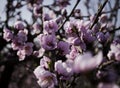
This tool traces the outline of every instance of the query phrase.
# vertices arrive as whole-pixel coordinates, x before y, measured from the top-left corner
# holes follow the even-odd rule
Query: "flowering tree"
[[[109,0],[53,0],[52,4],[45,5],[44,2],[48,0],[7,0],[5,12],[6,18],[5,20],[0,20],[0,40],[1,38],[0,49],[0,88],[27,88],[25,87],[34,88],[94,88],[119,88],[120,82],[120,76],[119,78],[120,72],[120,36],[119,31],[120,27],[118,19],[120,19],[119,15],[120,4],[120,0],[114,0],[116,1]],[[29,22],[22,17],[22,13],[23,7],[27,8],[31,15],[31,22]],[[86,7],[86,11],[87,15],[82,15],[82,8],[78,8],[78,7],[82,1],[85,7]],[[96,12],[92,6],[92,1],[97,1],[98,5],[95,4],[97,8]],[[69,6],[71,6],[73,1],[74,1],[73,8],[68,10]],[[12,20],[15,20],[14,24]],[[91,9],[93,11],[91,14]],[[24,16],[27,18],[27,15]]]

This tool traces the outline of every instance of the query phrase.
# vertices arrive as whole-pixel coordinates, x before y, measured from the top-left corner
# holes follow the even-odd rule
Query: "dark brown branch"
[[[94,25],[98,22],[98,18],[101,14],[102,11],[108,1],[109,0],[105,0],[105,2],[103,3],[104,4],[100,6],[97,13],[95,17],[95,21],[94,19],[92,26],[91,24],[90,29],[92,29]]]
[[[79,4],[80,0],[77,0],[77,1],[70,14],[68,15],[63,23],[62,25],[61,23],[61,27],[60,25],[59,29],[63,28],[64,25],[69,19],[73,13],[78,4]]]

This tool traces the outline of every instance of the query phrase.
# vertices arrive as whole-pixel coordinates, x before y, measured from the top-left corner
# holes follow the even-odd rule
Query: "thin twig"
[[[108,1],[109,0],[105,0],[105,3],[104,1],[103,5],[100,6],[97,13],[95,17],[95,20],[94,20],[92,25],[90,27],[91,30],[95,24],[96,23],[98,22],[98,17],[100,16],[103,9]]]
[[[107,66],[115,62],[115,60],[112,60],[105,62],[101,65],[100,65],[99,69],[103,69],[102,68]]]
[[[116,32],[114,31],[120,30],[120,27],[119,27],[117,28],[116,28],[112,30],[108,31],[111,33]]]
[[[119,9],[120,9],[120,7],[118,7],[109,11],[102,12],[101,14],[104,14],[113,12]]]
[[[59,29],[63,28],[63,27],[67,20],[69,20],[69,19],[73,13],[78,4],[79,4],[80,0],[77,0],[77,1],[70,14],[68,15],[63,23],[62,25],[61,23],[61,27],[60,25]]]

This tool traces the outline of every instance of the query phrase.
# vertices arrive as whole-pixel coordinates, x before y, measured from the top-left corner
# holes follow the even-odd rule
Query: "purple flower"
[[[34,70],[34,73],[37,79],[38,79],[38,83],[41,87],[42,88],[54,88],[56,84],[57,85],[58,84],[57,80],[56,75],[44,69],[43,67],[39,66]]]
[[[88,53],[85,53],[82,55],[77,56],[74,61],[74,70],[76,73],[85,72],[92,70],[96,68],[98,67],[96,66],[99,66],[103,59],[102,54],[102,52],[100,52],[95,56],[93,57],[91,53],[90,52],[86,52]]]
[[[18,21],[14,24],[14,28],[18,30],[23,30],[25,28],[23,22],[22,21]]]
[[[59,54],[64,55],[68,54],[70,52],[70,48],[69,50],[70,46],[69,43],[63,41],[59,41],[57,47],[57,48],[59,52]]]
[[[37,37],[40,42],[41,47],[45,49],[46,50],[52,50],[56,48],[57,46],[56,36],[54,35],[41,34]]]
[[[67,62],[62,62],[62,60],[57,60],[59,61],[55,62],[55,71],[59,74],[63,76],[62,78],[65,79],[71,77],[73,74],[73,61],[71,60],[65,61]]]
[[[44,24],[44,30],[43,30],[45,34],[52,34],[53,32],[53,35],[56,31],[57,33],[58,27],[58,26],[55,20],[48,20],[50,21],[45,21]]]
[[[49,67],[49,65],[51,61],[48,57],[44,56],[43,57],[40,61],[40,66],[41,66],[48,69]]]
[[[13,39],[13,33],[9,30],[5,28],[3,31],[4,32],[3,37],[5,40],[9,42],[9,41]]]

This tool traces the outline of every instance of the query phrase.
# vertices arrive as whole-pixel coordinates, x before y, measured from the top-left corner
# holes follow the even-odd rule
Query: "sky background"
[[[5,20],[6,19],[5,16],[5,6],[7,2],[6,1],[8,0],[0,0],[0,20]],[[21,14],[23,18],[24,19],[28,21],[29,23],[31,20],[31,13],[27,10],[27,6],[25,6],[21,8],[22,14]],[[81,10],[82,15],[85,16],[87,15],[87,11],[85,5],[84,7],[84,2],[87,0],[81,0],[78,6],[76,7],[78,8],[82,9]],[[91,0],[91,2],[90,7],[94,7],[94,10],[91,10],[91,14],[95,14],[93,13],[97,12],[98,7],[97,6],[97,2],[100,0]],[[68,12],[70,12],[75,4],[76,2],[76,0],[72,0],[70,1],[71,5],[66,8]],[[44,3],[42,4],[46,5],[54,3],[53,2],[53,0],[44,0]],[[120,9],[119,12],[118,17],[119,15],[118,19],[117,26],[120,26]],[[106,11],[110,9],[106,8],[109,6],[107,4],[104,9]],[[112,3],[112,7],[114,4],[114,0],[110,0],[110,2]],[[11,24],[13,21],[13,23],[17,20],[11,20]],[[102,0],[100,1],[105,1],[103,0]]]

